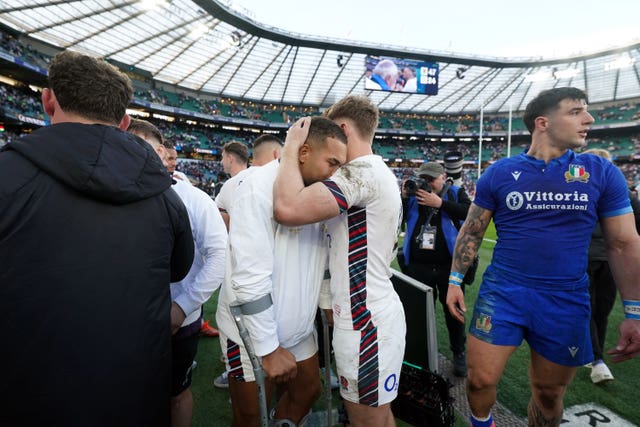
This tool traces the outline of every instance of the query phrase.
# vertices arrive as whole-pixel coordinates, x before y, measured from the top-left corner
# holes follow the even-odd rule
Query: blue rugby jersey
[[[592,231],[599,217],[610,217],[632,212],[625,179],[619,169],[609,161],[601,157],[589,154],[577,154],[569,149],[564,155],[545,164],[544,160],[537,160],[524,152],[518,156],[498,161],[486,170],[477,183],[475,204],[492,211],[498,237],[491,264],[495,268],[525,285],[536,286],[570,287],[583,284],[588,280],[586,275],[587,255]]]

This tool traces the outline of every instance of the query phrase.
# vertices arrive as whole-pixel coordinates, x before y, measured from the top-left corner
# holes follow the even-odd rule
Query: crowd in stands
[[[167,139],[172,141],[180,149],[188,148],[195,149],[202,148],[210,150],[213,155],[219,154],[223,145],[230,140],[240,141],[250,146],[257,134],[245,131],[227,131],[218,126],[211,127],[187,124],[186,122],[171,122],[153,120]],[[384,137],[374,142],[374,152],[393,162],[395,159],[437,160],[446,149],[454,149],[461,152],[467,161],[477,162],[478,150],[475,143],[459,143],[455,145],[407,139],[401,140]],[[6,112],[44,119],[40,104],[39,95],[26,86],[12,86],[0,83],[0,100]],[[589,139],[589,148],[603,148],[609,151],[615,160],[620,156],[629,156],[640,152],[640,135],[636,134],[629,137],[613,137],[603,138],[591,135]],[[217,172],[220,168],[218,164],[205,162],[201,173],[191,165],[192,174],[186,171],[206,192],[211,193]],[[500,139],[483,143],[483,161],[495,161],[507,155],[506,143]],[[634,116],[638,114],[633,108],[638,108],[638,104],[624,104],[618,114],[610,115],[614,110],[608,108],[596,113],[611,117],[621,117],[633,112]],[[148,97],[155,102],[166,102],[168,99],[165,91],[148,91]],[[471,120],[472,116],[449,117],[441,119],[449,123],[457,122],[458,129],[463,123],[459,121],[464,117]],[[526,145],[521,143],[511,147],[511,154],[522,151]],[[633,173],[634,182],[640,181],[635,167],[626,168],[628,173]],[[219,111],[213,101],[201,101],[210,106],[211,111]],[[0,142],[16,138],[14,134],[6,133]],[[383,113],[394,120],[398,120],[400,115]],[[297,111],[298,115],[308,114],[308,111]],[[220,103],[225,105],[230,101],[221,99]],[[182,95],[181,99],[185,102],[188,98]],[[493,125],[501,126],[498,120]],[[467,191],[472,193],[471,185]]]
[[[195,160],[179,159],[176,166],[176,170],[180,171],[188,176],[193,184],[211,196],[214,197],[214,187],[217,181],[218,174],[223,171],[221,162],[210,160]]]
[[[616,122],[624,122],[640,120],[640,103],[636,102],[630,102],[623,104],[599,109],[595,109],[591,111],[594,115],[596,122],[605,122],[609,123]]]
[[[155,124],[161,129],[165,137],[179,147],[188,147],[208,149],[214,154],[219,153],[223,145],[230,140],[237,140],[249,145],[257,134],[245,131],[228,131],[219,126],[212,127],[191,125],[184,122],[175,122],[171,123],[154,119]],[[376,140],[373,151],[388,159],[412,159],[435,160],[444,149],[444,144],[407,139],[400,140],[387,137]],[[14,116],[19,114],[40,119],[45,118],[40,105],[39,95],[26,86],[11,86],[0,83],[0,100],[5,110],[12,112]],[[591,148],[603,148],[608,150],[614,158],[640,153],[640,136],[602,138],[590,134],[589,143]],[[505,141],[492,139],[483,143],[483,161],[495,161],[507,155],[507,149]],[[477,145],[461,143],[454,148],[462,153],[468,161],[477,161]],[[165,92],[149,91],[149,96],[157,102],[167,101]],[[526,147],[522,144],[512,146],[512,153],[520,151]],[[623,104],[623,112],[634,111],[631,104]],[[442,120],[454,120],[450,116]],[[606,108],[603,113],[611,110]]]
[[[25,86],[19,87],[0,84],[0,102],[4,110],[8,110],[16,115],[20,114],[31,117],[38,118],[44,120],[44,115],[39,97],[39,94],[34,93],[31,89]]]
[[[214,196],[214,186],[217,181],[217,174],[222,171],[222,166],[219,161],[207,160],[191,160],[179,159],[178,164],[176,169],[184,173],[191,179],[192,183],[210,195]],[[640,188],[640,164],[636,163],[622,163],[618,165],[623,173],[628,179],[630,188],[635,190]],[[477,179],[477,166],[468,166],[463,169],[461,177],[462,181],[462,185],[472,198],[475,193],[475,183]],[[397,177],[399,186],[404,179],[416,176],[417,168],[397,167],[391,169]],[[0,135],[0,145],[2,145],[2,138],[5,135]]]
[[[134,97],[139,101],[151,102],[215,116],[220,116],[278,123],[291,123],[303,116],[320,114],[318,107],[264,104],[213,96],[195,98],[185,93],[156,88],[148,90],[137,90]],[[166,138],[174,143],[186,159],[190,153],[204,149],[214,156],[219,155],[223,145],[231,139],[250,145],[258,134],[245,131],[229,131],[216,124],[205,126],[188,124],[181,121],[171,122],[152,120],[161,130]],[[394,163],[396,159],[433,161],[439,160],[443,152],[452,149],[462,152],[465,161],[478,162],[478,146],[474,143],[460,143],[456,144],[428,141],[416,138],[402,140],[387,136],[382,136],[374,142],[374,152]],[[444,135],[453,135],[457,133],[478,133],[479,115],[468,114],[456,115],[439,115],[380,111],[380,129],[397,129],[435,132]],[[22,115],[45,120],[41,107],[40,96],[27,86],[12,86],[0,83],[0,97],[5,115]],[[604,148],[610,152],[614,160],[640,154],[640,134],[629,136],[601,137],[589,135],[589,148]],[[218,161],[212,160],[189,161],[180,161],[177,169],[190,176],[196,185],[211,194],[221,167]],[[47,68],[51,58],[39,52],[10,34],[0,31],[0,49],[25,61]],[[640,102],[631,101],[621,105],[591,108],[597,123],[628,122],[640,120]],[[483,143],[482,160],[492,162],[507,155],[506,141],[494,138]],[[483,125],[486,132],[504,131],[508,129],[508,117],[485,115]],[[621,167],[627,176],[637,185],[640,181],[640,166],[625,162]],[[469,193],[473,195],[477,171],[474,167],[463,172],[463,180]],[[16,133],[8,131],[0,133],[0,146],[17,137]],[[514,117],[512,130],[525,130],[521,119]],[[525,143],[518,143],[511,147],[511,156],[527,147]],[[411,169],[394,169],[399,180],[404,179]]]
[[[9,143],[21,137],[22,134],[15,133],[10,131],[5,130],[1,132],[0,133],[0,148],[8,143]]]
[[[410,114],[399,112],[390,113],[386,112],[381,112],[380,116],[381,128],[427,131],[438,133],[442,135],[451,135],[457,133],[478,133],[479,116],[469,114],[455,115]],[[490,132],[506,131],[508,128],[508,117],[502,116],[489,116],[483,119],[483,131]],[[516,120],[512,120],[512,130],[524,130],[524,125]]]
[[[308,115],[318,115],[319,111],[317,107],[283,106],[271,104],[260,104],[249,101],[244,101],[223,97],[210,96],[206,98],[189,96],[181,92],[175,93],[160,89],[152,89],[145,91],[139,90],[135,92],[135,97],[140,100],[161,104],[210,115],[279,123],[294,123],[298,118]]]
[[[15,57],[22,59],[22,60],[38,66],[44,69],[48,69],[51,58],[48,56],[41,53],[35,49],[29,44],[24,45],[15,37],[10,34],[0,31],[0,48]]]
[[[166,138],[174,143],[181,151],[184,158],[185,148],[194,149],[204,148],[210,151],[214,156],[219,154],[223,145],[230,140],[240,141],[250,146],[257,134],[244,131],[227,131],[218,126],[211,127],[188,124],[184,122],[169,122],[158,120],[153,120]],[[466,161],[477,162],[478,149],[475,143],[438,143],[407,139],[399,140],[388,137],[382,137],[374,142],[374,152],[393,162],[397,159],[408,160],[412,159],[425,161],[440,160],[441,154],[450,149],[461,151]],[[40,104],[39,95],[26,86],[12,86],[0,83],[0,100],[5,110],[17,114],[44,119]],[[190,176],[196,185],[211,195],[217,174],[221,169],[219,162],[210,160],[197,162],[181,162],[178,169]],[[609,151],[615,160],[620,156],[629,156],[640,152],[640,135],[636,134],[629,137],[611,137],[605,138],[589,136],[589,148],[603,148]],[[506,143],[500,139],[483,143],[483,161],[495,161],[507,155]],[[636,165],[625,164],[623,170],[636,184],[640,181],[640,174]],[[462,174],[466,189],[472,195],[474,191],[475,168],[471,168],[472,173]],[[149,99],[155,102],[164,102],[168,100],[164,91],[148,91]],[[6,132],[0,135],[0,145],[16,137],[14,133]],[[511,147],[511,155],[526,149],[526,144],[520,143]],[[626,114],[633,109],[636,104],[624,104],[622,111],[616,117]],[[205,101],[213,110],[218,107],[212,101]],[[442,119],[451,123],[460,119],[451,117]],[[597,114],[609,114],[612,109],[605,109]],[[405,173],[396,171],[397,177],[401,180]],[[400,117],[396,114],[385,114],[396,120]],[[309,112],[299,111],[301,115]],[[183,101],[188,99],[183,96]]]
[[[158,88],[146,90],[136,90],[135,95],[136,100],[152,102],[210,115],[239,118],[277,123],[292,123],[302,116],[319,114],[319,108],[312,106],[275,105],[270,103],[259,103],[215,96],[199,97],[191,96],[179,91],[175,92]],[[434,132],[441,135],[452,135],[456,133],[478,133],[479,114],[445,115],[423,114],[400,112],[389,112],[381,111],[379,128],[384,129],[397,129]],[[50,57],[36,50],[29,44],[25,44],[10,34],[0,31],[0,48],[10,54],[46,69],[50,61]],[[625,104],[601,108],[595,107],[592,110],[598,123],[610,123],[640,120],[640,102],[632,101]],[[483,127],[484,132],[507,131],[509,118],[505,115],[493,115],[489,114],[484,116]],[[524,125],[516,113],[512,121],[512,131],[525,130]]]
[[[146,91],[136,90],[135,97],[140,100],[158,103],[191,111],[218,116],[240,118],[278,123],[292,123],[302,116],[319,114],[319,108],[308,106],[279,106],[271,104],[260,104],[249,101],[241,101],[223,97],[195,98],[182,93],[173,93],[158,88]],[[464,132],[478,133],[479,115],[464,114],[460,115],[440,115],[399,112],[380,112],[380,129],[397,129],[421,131],[428,131],[438,135],[451,135]],[[508,127],[508,118],[504,116],[485,116],[483,128],[485,132],[507,131]],[[522,120],[513,119],[512,124],[512,130],[525,130]]]

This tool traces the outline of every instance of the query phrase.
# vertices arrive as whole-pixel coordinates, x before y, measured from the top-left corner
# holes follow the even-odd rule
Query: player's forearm
[[[471,265],[479,250],[483,237],[491,219],[491,212],[472,204],[470,208],[466,219],[459,233],[454,250],[452,266],[452,272],[457,272],[464,275]]]
[[[451,271],[461,273],[463,276],[471,266],[475,257],[478,252],[480,245],[482,241],[482,237],[478,238],[468,233],[463,233],[464,225],[455,244]]]
[[[270,307],[265,310],[256,314],[243,316],[245,322],[245,326],[249,332],[256,355],[261,356],[267,355],[273,352],[279,345],[277,330],[277,324],[275,320],[275,315],[273,307]]]
[[[272,294],[273,287],[270,273],[267,277],[265,269],[257,268],[264,271],[260,274],[256,271],[248,271],[245,269],[242,273],[234,271],[231,276],[231,286],[235,299],[234,303],[242,305],[252,305],[261,300],[260,305],[266,304],[262,311],[254,306],[251,311],[256,311],[255,314],[247,315],[243,316],[245,321],[245,325],[249,333],[257,355],[262,356],[270,353],[278,347],[279,343],[277,333],[277,327],[274,310],[267,295]],[[257,273],[254,278],[254,273]]]
[[[608,253],[608,261],[617,287],[623,300],[631,300],[640,301],[640,238],[635,238],[630,242],[621,247],[609,246]]]
[[[285,220],[298,208],[295,204],[299,202],[298,193],[304,189],[304,185],[299,167],[298,156],[284,150],[281,157],[275,182],[273,195],[274,199],[274,213],[277,221],[281,221]]]

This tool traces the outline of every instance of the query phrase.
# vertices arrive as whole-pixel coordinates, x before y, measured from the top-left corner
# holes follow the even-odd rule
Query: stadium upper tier
[[[209,151],[214,155],[225,142],[234,139],[250,144],[255,135],[246,129],[268,129],[282,133],[297,117],[320,114],[321,108],[256,102],[209,95],[198,96],[193,92],[170,86],[145,84],[135,79],[135,72],[133,83],[137,86],[132,107],[149,113],[181,118],[182,123],[171,124],[159,122],[166,136],[178,145]],[[434,159],[447,147],[453,145],[465,153],[465,158],[472,161],[477,159],[477,149],[474,142],[479,134],[479,114],[428,114],[381,111],[380,124],[375,146],[376,152],[390,159]],[[15,86],[0,84],[0,99],[5,120],[40,125],[47,121],[40,106],[40,95],[26,86],[32,83],[43,85],[51,52],[41,52],[32,45],[24,43],[27,39],[0,31],[0,74],[14,75],[22,80]],[[591,110],[596,118],[596,126],[601,132],[590,135],[590,145],[609,149],[615,157],[622,158],[631,156],[639,152],[637,138],[640,121],[640,101],[628,100],[614,104],[592,105]],[[483,134],[488,138],[482,155],[483,161],[494,160],[506,155],[505,135],[508,128],[508,115],[486,113],[483,122]],[[513,136],[519,137],[513,144],[521,145],[528,135],[518,114],[514,114],[512,125]],[[608,131],[605,139],[602,134],[610,129],[626,130],[624,135],[612,135]],[[489,138],[499,136],[494,142]],[[197,119],[199,126],[192,126]],[[218,124],[207,128],[206,124]]]
[[[639,44],[590,54],[555,60],[490,58],[473,57],[393,46],[368,44],[299,35],[266,26],[230,9],[222,1],[210,0],[131,1],[117,2],[105,0],[68,1],[49,1],[5,0],[0,7],[0,22],[20,33],[52,48],[69,48],[91,53],[128,67],[143,80],[161,82],[201,93],[253,102],[320,108],[326,107],[349,93],[360,93],[370,97],[381,110],[425,114],[477,114],[482,105],[485,112],[506,113],[510,108],[520,112],[529,100],[543,89],[560,86],[574,86],[587,90],[592,104],[640,98]],[[369,90],[365,88],[369,57],[394,57],[399,65],[413,63],[437,64],[437,95],[427,95]]]
[[[203,97],[190,96],[185,93],[159,89],[136,90],[132,107],[157,112],[183,116],[210,122],[220,121],[230,123],[251,125],[284,129],[299,117],[320,114],[320,108],[258,103],[211,96]],[[381,134],[415,135],[440,137],[445,136],[477,136],[479,132],[479,114],[425,114],[381,111],[379,128]],[[631,100],[616,105],[600,106],[592,106],[591,111],[596,119],[595,128],[618,127],[634,127],[640,125],[640,100]],[[31,90],[15,88],[3,85],[4,107],[5,115],[9,114],[9,118],[34,119],[42,122],[46,119],[40,107],[39,97]],[[9,64],[7,58],[1,54],[6,52],[12,59],[21,59],[28,66],[28,61],[47,62],[50,58],[30,48],[26,48],[10,35],[0,32],[0,75],[3,71],[12,76],[22,65]],[[483,132],[487,135],[505,135],[509,125],[507,115],[487,114],[483,120]],[[527,133],[524,124],[518,115],[514,115],[511,125],[512,133],[523,135]],[[27,85],[33,83],[26,74],[22,74],[20,83]]]
[[[181,120],[174,122],[163,120],[153,120],[163,133],[165,137],[180,147],[189,147],[218,156],[222,145],[231,140],[242,141],[249,146],[257,134],[239,129],[230,129],[226,126],[207,126],[203,124],[197,125],[191,121]],[[414,159],[431,160],[439,158],[448,149],[455,149],[462,152],[467,161],[477,161],[478,151],[475,141],[462,142],[459,137],[454,143],[444,138],[401,139],[394,135],[377,134],[373,150],[385,158],[393,160],[398,159],[407,160]],[[26,87],[16,87],[0,84],[1,117],[25,121],[36,119],[44,123],[45,117],[42,112],[38,95]],[[407,127],[439,126],[454,135],[458,131],[478,128],[477,118],[470,116],[431,117],[426,119],[396,115],[383,118],[383,124],[388,123],[391,128],[402,122]],[[604,148],[610,151],[614,158],[627,158],[640,153],[640,136],[636,125],[622,135],[601,137],[594,135],[589,137],[589,148]],[[204,104],[196,100],[174,94],[152,91],[144,94],[136,93],[137,98],[149,99],[167,106],[175,104],[175,108],[191,108],[195,111],[203,111],[202,108],[213,108],[213,104]],[[606,123],[630,123],[635,120],[640,120],[640,104],[634,104],[602,109],[594,113],[598,119]],[[507,147],[504,138],[486,141],[482,157],[484,161],[496,160],[507,155]],[[253,107],[220,103],[221,107],[211,112],[227,114],[231,117],[250,115],[254,116],[263,110]],[[504,126],[503,119],[495,118],[485,122],[486,129],[494,131]],[[282,121],[282,115],[291,113],[291,110],[279,111],[273,119]],[[524,147],[528,139],[522,138],[516,145]],[[272,114],[271,109],[267,108],[264,114]],[[308,111],[303,114],[312,114]]]

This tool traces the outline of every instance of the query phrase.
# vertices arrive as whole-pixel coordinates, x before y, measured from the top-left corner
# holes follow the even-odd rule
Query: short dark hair
[[[102,60],[86,55],[70,51],[63,51],[54,57],[49,68],[48,83],[56,98],[61,109],[91,119],[112,124],[119,124],[126,112],[127,108],[133,97],[133,89],[130,79],[114,66]]]
[[[238,160],[245,164],[248,164],[249,154],[248,147],[244,144],[240,142],[234,141],[230,141],[223,146],[222,151],[235,156]]]
[[[378,109],[369,98],[361,95],[349,95],[334,104],[325,111],[324,116],[332,120],[336,120],[341,118],[346,119],[350,119],[354,124],[361,137],[366,138],[373,138],[376,129],[378,125],[379,114]]]
[[[523,120],[529,132],[532,134],[535,127],[535,119],[557,109],[561,101],[566,99],[575,100],[583,100],[588,103],[588,99],[586,93],[579,89],[572,87],[562,87],[546,90],[541,92],[532,100],[527,104],[523,118]]]
[[[347,143],[347,138],[342,128],[330,119],[320,116],[312,117],[306,142],[311,146],[326,145],[326,138],[335,138],[345,144]]]
[[[270,143],[271,142],[276,143],[282,146],[283,144],[282,140],[277,137],[277,136],[269,134],[263,134],[258,137],[254,140],[252,145],[254,150],[261,145],[266,143]]]
[[[174,148],[174,145],[172,143],[165,140],[160,130],[153,124],[145,120],[134,118],[132,118],[128,128],[127,127],[127,132],[142,135],[144,139],[151,137],[157,140],[160,144],[166,148]]]

